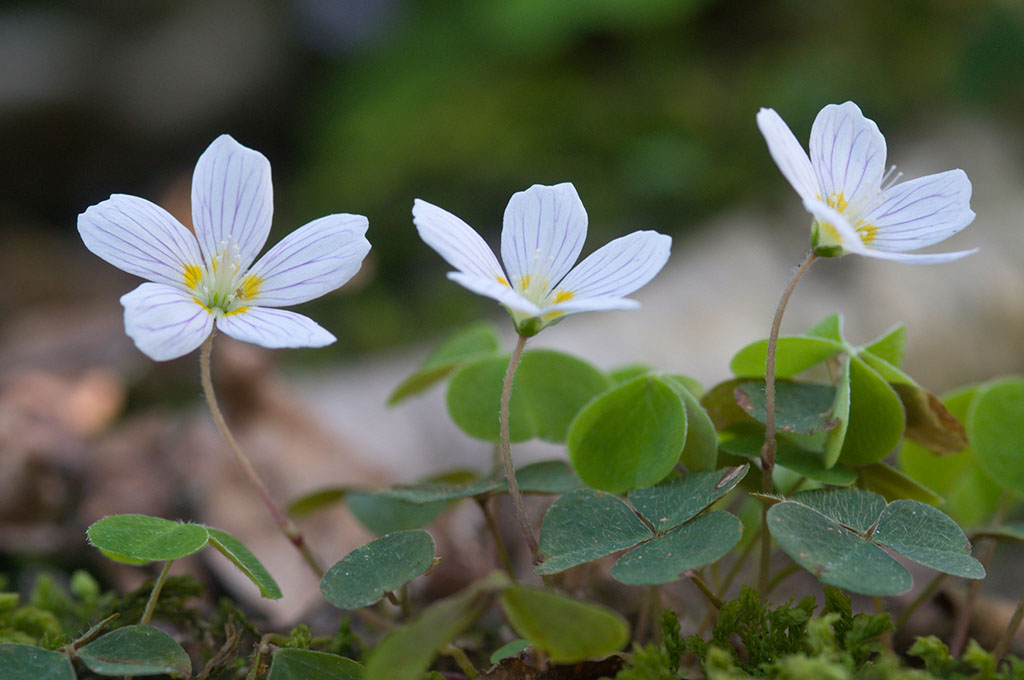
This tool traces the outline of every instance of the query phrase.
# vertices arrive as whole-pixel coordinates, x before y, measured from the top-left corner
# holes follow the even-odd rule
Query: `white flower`
[[[120,298],[125,310],[125,330],[141,351],[157,361],[177,358],[197,348],[212,332],[214,325],[230,337],[268,347],[319,347],[335,342],[335,337],[306,316],[275,308],[311,300],[341,286],[358,271],[370,245],[364,236],[369,224],[364,216],[341,214],[325,216],[295,230],[253,264],[268,236],[273,212],[270,162],[259,152],[246,148],[227,135],[218,137],[199,158],[193,175],[192,210],[195,235],[161,207],[139,197],[116,194],[78,215],[78,230],[87,248],[114,266],[150,281]]]
[[[971,223],[976,214],[970,209],[971,184],[964,171],[957,169],[898,183],[899,175],[886,170],[886,143],[875,123],[865,117],[853,101],[838,105],[828,105],[820,111],[812,126],[808,156],[780,116],[773,109],[761,109],[757,116],[757,123],[780,170],[803,200],[804,206],[815,218],[812,234],[812,246],[819,255],[832,256],[852,253],[895,261],[925,264],[955,260],[973,253],[978,249],[938,254],[908,254],[903,252],[932,245],[952,236]]]
[[[587,230],[587,214],[572,183],[563,183],[553,186],[536,185],[512,196],[504,214],[501,242],[501,256],[505,266],[503,270],[489,247],[473,229],[453,214],[419,199],[414,202],[413,217],[421,238],[457,270],[448,277],[472,291],[495,299],[508,309],[520,334],[529,336],[569,314],[585,311],[638,308],[640,303],[623,297],[648,283],[660,270],[669,257],[671,238],[653,231],[638,231],[610,242],[573,267],[582,249]]]

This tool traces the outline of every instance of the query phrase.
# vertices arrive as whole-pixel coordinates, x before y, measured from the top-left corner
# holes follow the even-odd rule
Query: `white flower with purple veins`
[[[812,230],[812,246],[818,255],[834,256],[850,253],[903,262],[923,264],[952,261],[973,253],[978,249],[936,254],[909,254],[905,252],[935,244],[952,236],[971,223],[976,214],[970,209],[971,184],[965,173],[958,169],[897,183],[900,175],[886,169],[886,142],[874,122],[866,118],[852,101],[839,105],[828,105],[819,112],[812,126],[808,156],[781,117],[773,109],[761,109],[757,116],[757,123],[780,170],[803,200],[804,206],[816,218]]]
[[[448,274],[449,278],[476,293],[495,299],[508,309],[520,335],[529,336],[575,312],[637,308],[640,304],[624,297],[646,284],[662,269],[670,254],[671,238],[653,231],[638,231],[610,242],[573,267],[581,252],[587,231],[587,213],[572,183],[564,183],[553,186],[536,185],[513,195],[505,211],[501,239],[501,257],[505,266],[504,271],[491,250],[477,232],[455,215],[419,199],[414,202],[413,218],[421,238],[457,270]]]
[[[148,280],[120,300],[125,309],[125,330],[141,351],[157,361],[177,358],[197,348],[216,328],[234,338],[272,348],[325,346],[337,338],[305,316],[276,308],[293,305],[319,297],[347,282],[359,269],[370,245],[364,236],[369,225],[365,216],[337,214],[319,218],[292,232],[253,264],[269,234],[272,212],[271,165],[262,154],[241,145],[228,135],[218,137],[199,158],[194,172],[191,199],[195,235],[164,209],[140,197],[116,194],[84,211],[78,218],[78,230],[87,248],[114,266]]]

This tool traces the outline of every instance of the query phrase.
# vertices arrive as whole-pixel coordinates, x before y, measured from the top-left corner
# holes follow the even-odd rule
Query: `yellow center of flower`
[[[257,275],[240,272],[239,254],[236,246],[230,242],[223,242],[217,253],[208,261],[205,271],[197,265],[184,265],[183,277],[185,285],[194,294],[194,300],[215,316],[225,316],[245,312],[250,306],[245,303],[257,297],[264,280]]]

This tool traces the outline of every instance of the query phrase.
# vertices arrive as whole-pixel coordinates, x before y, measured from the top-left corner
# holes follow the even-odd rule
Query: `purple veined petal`
[[[448,278],[473,292],[496,300],[504,306],[527,315],[536,316],[542,313],[543,309],[506,285],[489,278],[458,272],[449,272]]]
[[[246,278],[251,304],[270,307],[287,306],[311,300],[339,287],[349,280],[360,268],[363,260],[371,247],[365,236],[368,226],[368,219],[360,215],[336,214],[314,220],[288,235],[255,263]]]
[[[305,315],[275,308],[249,307],[217,318],[217,328],[226,334],[238,340],[272,348],[322,347],[337,341],[334,336]]]
[[[865,239],[866,245],[873,250],[900,252],[926,247],[946,239],[960,231],[973,221],[975,214],[969,206],[972,189],[970,181],[962,170],[957,169],[910,180],[893,186],[884,192],[879,203],[861,216],[860,221],[869,226],[871,237]]]
[[[504,213],[501,241],[501,256],[510,277],[509,281],[514,286],[520,286],[524,276],[529,276],[529,288],[542,290],[542,296],[563,278],[579,257],[587,232],[587,214],[575,188],[570,182],[552,186],[535,185],[512,196]]]
[[[267,240],[271,224],[273,208],[273,198],[270,162],[259,152],[241,145],[227,134],[218,137],[200,156],[194,171],[191,197],[194,228],[204,255],[208,260],[217,254],[223,242],[231,241],[238,250],[240,271],[248,268]]]
[[[876,124],[865,117],[853,101],[838,105],[828,105],[819,112],[812,127],[809,146],[811,164],[817,176],[822,200],[827,202],[835,195],[836,206],[842,213],[848,204],[855,213],[866,201],[870,202],[879,190],[885,169],[886,155],[886,143]]]
[[[108,199],[90,207],[78,217],[78,230],[84,243],[89,250],[109,263],[129,273],[154,282],[185,288],[188,266],[202,267],[202,258],[195,237],[167,211],[150,201],[134,196],[115,194]]]
[[[909,264],[933,264],[950,262],[961,259],[977,252],[978,248],[968,250],[943,253],[908,253],[883,251],[868,248],[859,254],[870,257]]]
[[[453,214],[421,199],[415,199],[413,209],[413,221],[422,240],[444,258],[455,269],[468,275],[494,280],[496,283],[505,279],[505,275],[492,251],[478,233],[462,220]]]
[[[132,338],[139,350],[154,360],[161,361],[173,359],[187,354],[198,347],[210,334],[213,328],[213,316],[188,293],[177,288],[157,283],[145,283],[120,298],[124,311],[126,333]]]
[[[820,190],[816,176],[806,153],[790,129],[774,109],[762,108],[757,115],[757,124],[768,145],[770,154],[784,176],[803,200],[814,200],[818,198]]]
[[[587,257],[568,274],[556,288],[555,304],[564,301],[557,298],[572,294],[566,301],[578,298],[620,298],[631,293],[646,284],[662,269],[670,254],[671,238],[653,231],[637,231],[609,242]]]

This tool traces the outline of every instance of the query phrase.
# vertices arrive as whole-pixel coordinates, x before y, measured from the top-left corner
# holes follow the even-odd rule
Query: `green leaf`
[[[275,651],[267,680],[309,680],[313,678],[317,680],[362,680],[364,672],[362,665],[348,658],[322,652],[300,649],[282,648]]]
[[[75,674],[67,655],[26,644],[10,643],[0,643],[0,668],[3,672],[3,680],[75,680]]]
[[[329,569],[321,581],[321,592],[328,602],[339,609],[357,609],[375,604],[388,592],[395,590],[426,572],[434,560],[434,543],[431,535],[420,529],[392,533],[379,538],[351,552]]]
[[[824,583],[865,595],[898,595],[909,591],[912,585],[911,575],[882,549],[801,502],[783,501],[772,506],[768,511],[768,521],[771,532],[782,548],[795,562],[812,573]]]
[[[507,484],[500,471],[483,477],[473,477],[461,482],[426,481],[418,484],[390,487],[377,490],[376,495],[409,503],[422,504],[435,503],[441,501],[454,501],[469,497],[507,491]],[[582,483],[572,468],[563,461],[552,460],[534,463],[522,467],[515,473],[521,492],[531,493],[560,494],[581,487]]]
[[[998,540],[1017,543],[1024,543],[1024,522],[1013,522],[997,527],[985,529],[974,533],[975,538],[982,537],[990,537]]]
[[[1014,378],[994,382],[981,389],[969,408],[967,423],[969,437],[978,461],[990,478],[1000,486],[1017,494],[1024,494],[1024,429],[1024,379]]]
[[[113,631],[80,648],[77,653],[79,658],[91,671],[104,675],[129,675],[136,676],[165,674],[174,677],[191,677],[191,661],[187,654],[171,636],[156,628],[144,625],[131,625]]]
[[[789,500],[809,507],[836,523],[861,534],[865,533],[875,525],[886,505],[885,499],[877,494],[859,489],[818,489],[798,493]]]
[[[897,368],[901,366],[906,344],[906,327],[900,322],[882,336],[866,346],[863,349],[880,358]]]
[[[833,341],[841,344],[846,345],[842,330],[843,324],[842,317],[838,314],[831,314],[819,322],[808,331],[806,335]]]
[[[514,584],[505,588],[500,599],[502,608],[512,628],[539,650],[544,651],[554,662],[569,664],[589,659],[605,657],[621,649],[628,642],[629,628],[625,620],[613,610],[596,604],[584,602],[546,589]]]
[[[651,366],[644,364],[629,364],[612,369],[607,375],[612,385],[622,384],[640,376],[655,372]]]
[[[739,519],[727,512],[715,511],[696,518],[626,553],[612,568],[610,576],[627,585],[653,585],[674,582],[687,570],[698,568],[716,561],[728,553],[742,538],[743,526]]]
[[[858,355],[885,380],[890,383],[902,402],[906,415],[905,436],[936,452],[948,454],[959,452],[968,446],[964,425],[955,417],[935,395],[921,387],[911,378],[893,365],[865,350]]]
[[[658,533],[663,533],[695,517],[729,492],[742,480],[749,470],[749,464],[715,471],[692,472],[684,476],[673,477],[655,486],[630,492],[629,499],[635,509],[648,519]]]
[[[514,380],[510,404],[509,428],[511,441],[516,442],[534,438],[556,443],[564,443],[569,425],[578,412],[588,401],[608,388],[610,381],[593,365],[566,354],[547,350],[535,350],[524,353]],[[450,415],[457,426],[470,436],[488,441],[497,442],[499,438],[499,415],[502,384],[509,360],[506,355],[475,360],[465,365],[454,374],[449,384],[447,402]]]
[[[835,398],[836,389],[828,385],[804,383],[775,382],[775,421],[777,430],[801,434],[810,434],[832,429],[838,424],[830,412]],[[764,423],[766,418],[766,407],[765,384],[761,382],[749,382],[736,387],[736,399],[741,408],[759,422]]]
[[[843,343],[823,338],[800,336],[779,337],[777,346],[775,371],[776,379],[790,378],[844,351],[845,347]],[[742,348],[731,360],[730,369],[735,376],[748,378],[765,378],[768,340],[761,340]]]
[[[902,472],[885,463],[873,463],[873,464],[857,467],[861,488],[880,494],[888,501],[892,501],[900,499],[909,499],[932,505],[940,505],[944,499],[940,496]]]
[[[888,456],[900,443],[904,431],[905,417],[903,406],[898,396],[885,380],[859,358],[854,356],[849,359],[850,371],[850,405],[849,420],[839,458],[846,465],[861,465],[876,462]]]
[[[540,551],[546,558],[534,570],[539,574],[556,573],[638,544],[654,535],[644,522],[618,497],[590,489],[580,489],[566,494],[557,500],[548,510],[543,521],[540,537]]]
[[[686,438],[680,461],[691,471],[716,469],[718,448],[718,437],[714,424],[691,390],[686,385],[684,376],[662,376],[662,378],[683,400],[686,414],[687,428]]]
[[[112,559],[131,564],[141,564],[149,562],[174,560],[194,553],[205,547],[209,539],[209,534],[206,528],[200,525],[182,523],[144,515],[127,514],[106,517],[92,524],[86,532],[90,543]]]
[[[496,664],[504,659],[515,656],[530,646],[530,641],[523,639],[516,639],[505,644],[491,654],[489,661],[492,665]]]
[[[219,551],[241,570],[259,589],[262,596],[266,598],[277,599],[283,597],[278,585],[270,574],[251,551],[241,542],[226,532],[212,527],[206,527],[210,537],[209,539],[210,545]]]
[[[496,353],[500,348],[500,341],[494,326],[489,323],[478,323],[464,329],[438,346],[424,361],[418,369],[401,383],[388,398],[388,406],[392,405],[424,390],[445,377],[460,365],[471,360]]]
[[[403,530],[419,529],[429,524],[450,505],[447,501],[419,504],[406,502],[382,495],[378,492],[354,491],[349,492],[346,498],[346,505],[354,517],[370,531],[380,536]]]
[[[457,594],[431,604],[409,625],[386,636],[371,653],[366,664],[365,680],[416,680],[424,673],[439,650],[472,624],[487,609],[495,590],[507,586],[507,577],[493,573],[489,578],[477,582]]]
[[[576,489],[583,487],[583,483],[570,465],[560,460],[538,462],[526,465],[518,469],[515,474],[521,492],[526,493],[551,494],[564,494]],[[503,478],[500,489],[504,491],[507,487],[507,482]]]
[[[851,357],[847,356],[842,364],[842,368],[836,388],[836,393],[830,412],[833,418],[837,421],[837,425],[827,433],[823,454],[823,464],[825,468],[831,468],[836,465],[841,455],[850,421],[851,403]]]
[[[737,425],[757,423],[737,403],[735,395],[736,388],[750,381],[745,378],[736,378],[718,384],[705,393],[701,399],[700,403],[712,421],[716,429],[720,431]]]
[[[840,464],[826,469],[822,452],[805,449],[785,435],[777,435],[776,466],[785,468],[809,479],[837,486],[849,486],[857,480],[857,473]],[[738,426],[723,432],[720,447],[723,452],[749,459],[756,462],[760,460],[760,452],[764,439],[764,429]]]
[[[589,403],[577,416],[570,427],[568,441],[569,457],[578,475],[589,486],[614,493],[618,493],[655,484],[666,476],[679,460],[686,439],[687,425],[684,401],[670,386],[656,376],[642,376],[606,392]]]
[[[904,441],[899,458],[902,469],[912,478],[946,499],[941,508],[963,526],[974,527],[986,524],[997,510],[1003,492],[981,468],[971,447],[953,455],[939,455],[914,442]],[[944,405],[954,417],[964,422],[970,405],[978,391],[977,386],[969,386],[944,396]]]
[[[936,508],[911,500],[898,500],[889,504],[882,513],[872,537],[873,541],[925,566],[960,577],[975,579],[985,578],[985,568],[970,555],[970,543],[960,527],[949,517]]]
[[[327,488],[319,489],[299,497],[291,501],[286,509],[287,514],[295,518],[303,518],[344,500],[349,491],[347,487],[329,487]]]

